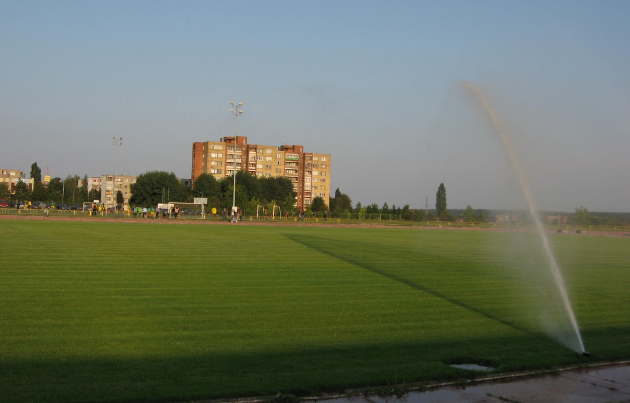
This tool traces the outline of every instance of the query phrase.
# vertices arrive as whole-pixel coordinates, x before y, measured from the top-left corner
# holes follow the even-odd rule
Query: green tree
[[[71,205],[77,204],[78,189],[78,182],[80,179],[78,175],[71,176],[69,175],[63,180],[63,184],[62,193],[63,197],[62,202],[66,204]]]
[[[372,204],[367,206],[366,209],[366,213],[369,214],[376,214],[380,213],[380,210],[377,204],[375,203]]]
[[[388,204],[385,202],[382,207],[381,209],[381,213],[384,214],[389,214],[390,212]]]
[[[258,197],[261,201],[267,203],[272,200],[276,200],[283,211],[291,209],[295,202],[297,194],[293,191],[293,185],[290,179],[281,177],[272,177],[268,178],[263,178],[259,179],[260,183],[260,194]]]
[[[475,221],[476,219],[474,210],[469,204],[466,209],[463,213],[463,214],[465,221],[470,223]]]
[[[436,204],[435,202],[436,210],[436,215],[441,218],[445,213],[448,214],[447,211],[447,206],[446,191],[445,187],[443,183],[441,183],[436,194]]]
[[[88,180],[87,175],[85,175],[82,181],[82,182],[81,186],[78,186],[77,189],[76,200],[74,204],[82,205],[84,202],[91,201],[93,201],[88,199],[88,192],[87,188]]]
[[[577,224],[582,225],[587,225],[589,224],[591,220],[589,211],[585,207],[581,206],[577,208],[576,207],[575,212],[574,219]]]
[[[404,206],[401,211],[401,219],[404,220],[412,220],[413,218],[413,213],[411,210],[409,205],[408,204]]]
[[[30,190],[28,185],[21,180],[19,180],[15,187],[15,192],[13,196],[13,200],[20,201],[26,201],[31,200],[31,190]]]
[[[334,215],[339,216],[342,214],[347,213],[352,211],[352,202],[350,198],[347,194],[341,193],[338,187],[335,192],[335,196],[333,199],[331,196],[329,206],[331,213],[336,214]]]
[[[187,202],[189,198],[189,193],[187,187],[176,176],[173,172],[169,173],[164,171],[152,171],[139,175],[136,180],[136,183],[131,185],[131,191],[132,195],[129,202],[130,204],[142,206],[155,206],[159,203],[166,202]]]
[[[231,211],[232,203],[235,202],[236,207],[244,209],[247,204],[247,195],[244,187],[240,185],[237,178],[236,191],[234,194],[233,190],[233,176],[232,181],[228,180],[223,181],[227,186],[224,187],[223,197],[224,203],[224,207],[228,208],[228,211]]]
[[[218,197],[221,195],[221,188],[219,183],[213,175],[207,173],[203,173],[197,178],[196,178],[193,184],[193,194],[208,198],[213,196]]]
[[[100,188],[93,188],[89,191],[88,196],[88,200],[85,201],[87,202],[100,201],[101,197],[101,193]]]
[[[124,202],[124,198],[123,194],[121,190],[117,190],[116,197],[116,202],[117,204],[122,205]]]
[[[4,199],[8,200],[10,198],[11,194],[9,190],[8,185],[7,183],[0,183],[0,199]]]
[[[425,212],[425,210],[419,209],[415,209],[413,210],[412,211],[412,219],[416,221],[426,221],[427,219]]]
[[[60,177],[52,178],[47,187],[48,189],[48,200],[54,204],[61,203],[62,196],[64,188],[64,185]]]
[[[34,181],[36,183],[41,183],[41,170],[38,166],[36,162],[35,162],[31,165],[30,176]]]
[[[310,208],[313,213],[317,213],[322,212],[328,209],[328,207],[325,203],[323,198],[319,196],[318,196],[313,199],[313,200],[310,206]]]
[[[35,181],[33,187],[32,195],[32,199],[35,201],[44,201],[44,202],[49,200],[49,195],[48,188],[46,187],[40,182]]]
[[[482,223],[486,222],[486,213],[485,215],[484,211],[479,211],[476,217],[476,221]]]

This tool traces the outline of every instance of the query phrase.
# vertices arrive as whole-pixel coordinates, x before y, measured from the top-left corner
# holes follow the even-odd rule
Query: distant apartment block
[[[305,153],[302,145],[292,145],[272,146],[249,144],[246,136],[224,137],[217,142],[194,142],[192,150],[192,169],[191,178],[192,182],[203,173],[212,174],[215,178],[220,179],[232,176],[237,169],[259,177],[285,177],[291,180],[294,190],[297,194],[296,208],[302,209],[311,204],[313,197],[321,197],[329,205],[331,173],[331,155],[319,153]]]
[[[87,180],[87,189],[88,193],[94,189],[96,189],[100,190],[101,188],[101,177],[88,177]],[[83,185],[83,179],[79,179],[78,182],[78,187],[84,186]]]
[[[11,194],[15,194],[15,187],[19,181],[24,182],[29,188],[32,191],[34,183],[34,179],[26,179],[22,171],[20,170],[4,169],[0,169],[0,183],[5,183]]]
[[[128,204],[131,196],[131,185],[136,183],[137,176],[120,175],[116,176],[114,175],[104,175],[100,178],[89,178],[88,181],[95,179],[99,179],[101,194],[101,202],[103,202],[107,208],[116,206],[116,194],[118,190],[120,190],[124,199],[123,204]]]

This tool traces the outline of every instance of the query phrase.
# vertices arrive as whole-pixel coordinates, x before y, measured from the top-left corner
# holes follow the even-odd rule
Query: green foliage
[[[475,218],[477,222],[482,223],[483,223],[487,222],[487,218],[486,215],[483,210],[480,210],[477,214],[476,218]]]
[[[99,188],[93,188],[89,191],[87,200],[84,201],[87,202],[92,202],[96,200],[96,201],[100,201],[101,197],[101,192]]]
[[[271,200],[275,200],[277,204],[284,211],[291,210],[296,200],[296,194],[293,190],[293,186],[289,178],[277,177],[256,177],[248,173],[238,170],[236,178],[236,205],[242,207],[249,209],[252,205],[252,201],[257,200],[256,204],[268,204]],[[202,179],[199,184],[195,181],[194,189],[216,196],[221,200],[221,208],[231,208],[233,197],[233,176],[228,177],[216,182],[216,191],[213,182],[214,178],[210,179],[202,175],[197,179]],[[255,206],[254,210],[249,213],[255,214]]]
[[[63,183],[60,177],[53,177],[47,186],[48,194],[48,199],[45,201],[51,202],[54,204],[61,203],[62,196],[63,190]]]
[[[473,208],[469,205],[468,205],[466,209],[463,213],[463,216],[465,221],[470,223],[476,221],[475,212]]]
[[[389,208],[388,203],[385,202],[382,207],[380,212],[383,214],[390,214],[390,212]]]
[[[380,210],[377,204],[375,203],[372,204],[367,206],[369,207],[366,208],[366,213],[369,214],[376,214],[380,213]]]
[[[316,196],[318,197],[313,198],[310,208],[313,213],[317,213],[324,212],[328,208],[324,201],[322,197]]]
[[[138,176],[136,183],[131,185],[131,190],[132,196],[129,202],[132,205],[145,206],[155,206],[159,203],[172,201],[179,202],[187,202],[189,198],[188,188],[178,180],[174,173],[170,173],[163,171],[151,171]]]
[[[81,204],[85,201],[81,193],[81,189],[78,185],[79,177],[78,175],[71,176],[69,175],[63,182],[65,188],[63,194],[63,203],[70,205]]]
[[[360,203],[359,205],[358,216],[360,220],[365,220],[367,215],[367,208],[360,208]]]
[[[44,186],[41,182],[35,182],[33,187],[32,196],[32,200],[37,201],[43,201],[45,202],[49,200],[49,195],[48,188]]]
[[[11,194],[9,190],[8,185],[8,184],[3,182],[1,183],[0,184],[0,199],[4,199],[8,200],[10,198]]]
[[[15,191],[12,197],[13,201],[14,200],[22,201],[31,200],[31,192],[28,185],[24,182],[21,180],[19,180],[15,187]]]
[[[575,209],[574,220],[578,225],[586,225],[590,224],[590,215],[589,211],[585,207],[581,206]]]
[[[213,175],[207,173],[203,173],[194,181],[193,186],[193,192],[197,195],[207,198],[215,197],[219,199],[222,197],[220,184]],[[219,207],[217,204],[213,207]]]
[[[436,194],[436,204],[435,202],[436,210],[436,215],[441,218],[443,217],[447,217],[448,213],[447,210],[447,206],[446,191],[445,187],[443,183],[441,183]]]
[[[342,194],[338,187],[335,192],[335,197],[330,199],[330,203],[329,207],[332,213],[338,217],[343,214],[345,214],[352,211],[352,202],[350,198],[347,194]]]
[[[42,180],[41,175],[41,170],[38,166],[36,162],[34,162],[31,166],[30,174],[30,178],[32,178],[33,179],[35,183],[41,183]]]

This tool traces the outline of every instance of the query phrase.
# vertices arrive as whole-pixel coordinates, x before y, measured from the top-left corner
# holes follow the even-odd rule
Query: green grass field
[[[465,379],[478,375],[446,365],[455,362],[475,362],[496,365],[496,373],[630,358],[630,238],[553,234],[552,241],[566,280],[590,358],[584,358],[564,345],[572,343],[543,262],[534,234],[480,231],[428,230],[401,228],[354,228],[283,225],[171,225],[160,223],[9,220],[0,220],[0,239],[3,244],[0,274],[0,388],[3,402],[162,402],[289,393],[310,395],[359,387]]]

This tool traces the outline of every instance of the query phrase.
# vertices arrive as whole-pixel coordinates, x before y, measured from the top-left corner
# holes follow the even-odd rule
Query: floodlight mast
[[[232,101],[229,103],[234,107],[229,110],[235,117],[235,133],[234,140],[233,175],[233,194],[232,217],[232,222],[237,222],[236,206],[235,202],[236,180],[236,150],[237,144],[238,122],[238,116],[242,114],[243,110],[241,109],[243,102],[236,104]]]
[[[113,206],[116,207],[117,205],[117,193],[116,189],[118,172],[118,150],[119,148],[122,144],[122,137],[117,138],[113,136],[113,145],[115,146],[116,150],[116,168],[113,187],[112,186],[113,192]]]

